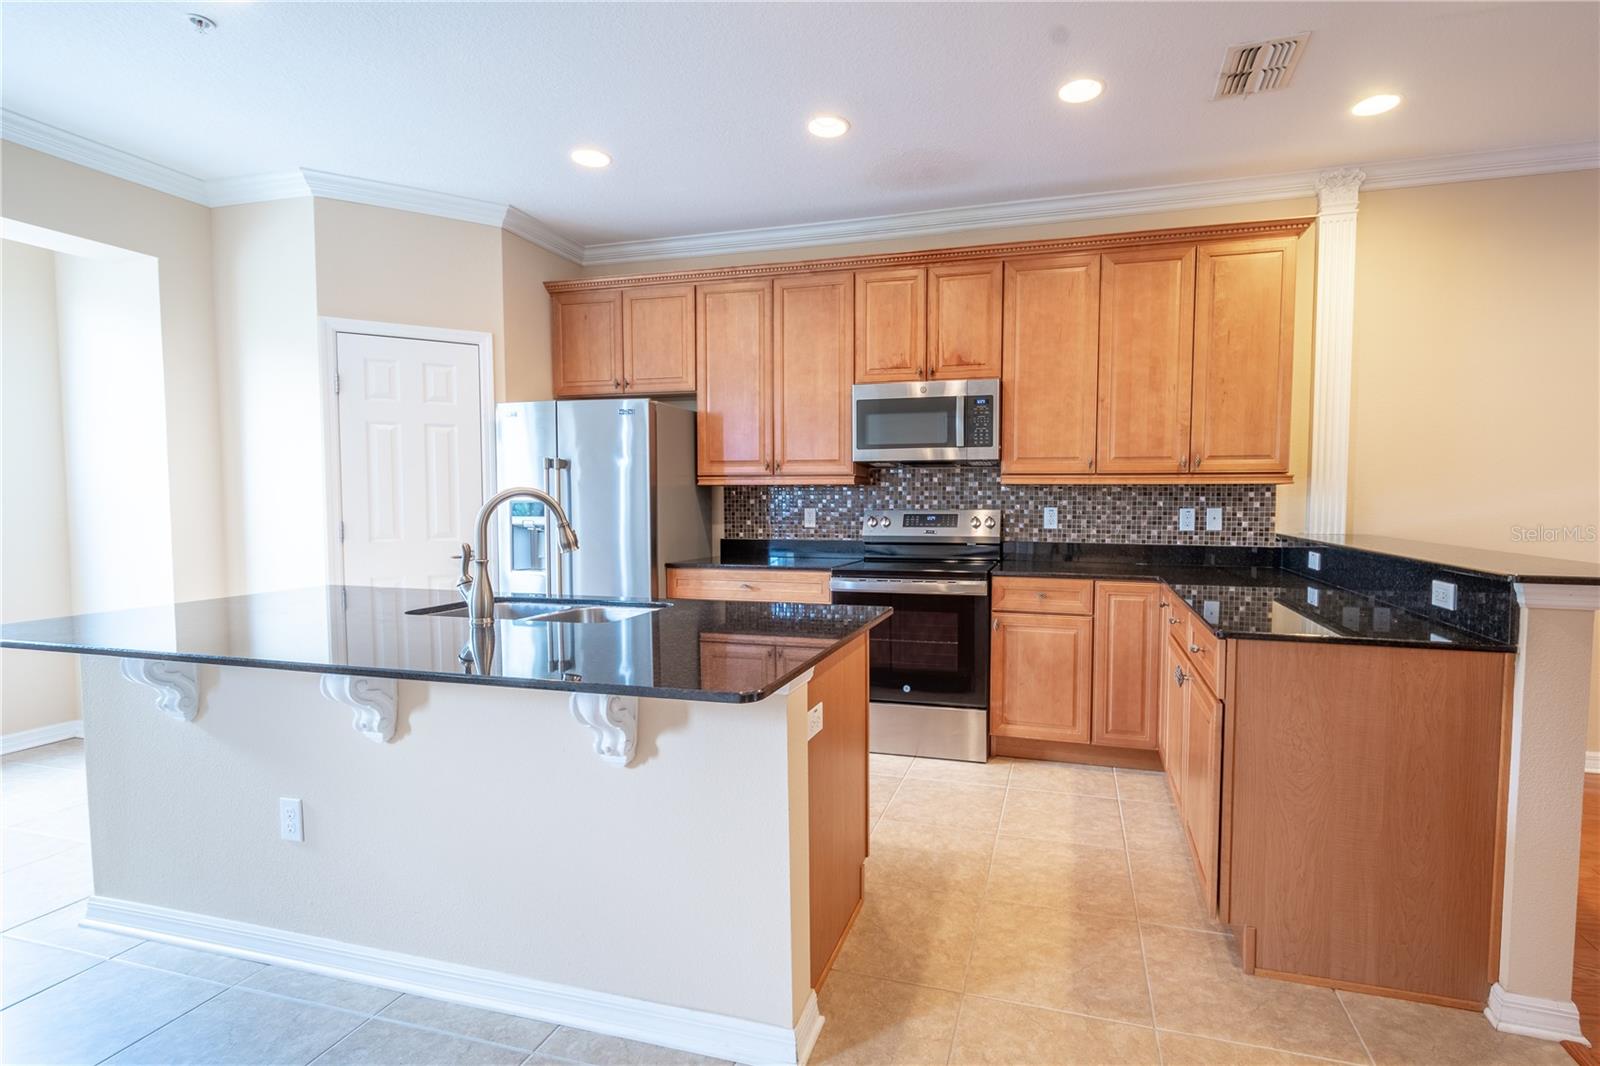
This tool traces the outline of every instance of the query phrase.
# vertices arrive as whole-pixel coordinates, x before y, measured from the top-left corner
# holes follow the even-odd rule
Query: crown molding
[[[196,177],[36,120],[7,109],[0,108],[0,138],[37,151],[192,202],[208,206],[206,183]]]
[[[583,246],[554,231],[539,220],[514,206],[505,208],[502,228],[515,235],[574,263],[581,265],[585,262],[585,250]]]
[[[1051,224],[1079,220],[1315,197],[1323,170],[1084,193],[810,223],[581,245],[515,206],[312,169],[207,181],[5,109],[0,109],[0,138],[209,207],[230,206],[310,195],[500,227],[576,264],[586,266],[811,247]],[[1600,168],[1600,142],[1590,141],[1361,164],[1364,191]]]

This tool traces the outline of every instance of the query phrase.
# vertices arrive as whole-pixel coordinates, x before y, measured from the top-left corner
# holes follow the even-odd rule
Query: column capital
[[[1367,176],[1359,168],[1340,168],[1321,172],[1315,180],[1319,203],[1319,215],[1355,212],[1358,203],[1360,186]]]

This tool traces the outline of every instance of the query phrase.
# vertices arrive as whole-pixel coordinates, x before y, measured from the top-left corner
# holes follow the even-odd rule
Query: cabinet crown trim
[[[701,282],[762,278],[786,274],[952,263],[975,260],[1097,251],[1127,247],[1256,236],[1301,236],[1316,219],[1310,216],[1232,224],[1088,235],[1077,237],[1013,242],[846,257],[744,265],[632,275],[622,275],[549,281],[543,284],[550,294],[607,289],[645,284]]]

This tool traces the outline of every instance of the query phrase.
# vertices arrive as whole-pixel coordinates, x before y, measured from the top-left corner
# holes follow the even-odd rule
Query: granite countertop
[[[755,568],[827,570],[860,561],[864,554],[864,545],[859,541],[829,540],[768,540],[750,541],[724,540],[718,555],[669,563],[667,568],[705,569],[712,568]]]
[[[1521,553],[1442,544],[1369,534],[1279,534],[1280,540],[1288,544],[1332,546],[1433,565],[1437,567],[1524,583],[1600,585],[1600,548],[1595,527],[1563,529],[1526,528],[1521,531],[1530,540],[1536,540],[1541,532],[1559,535],[1569,543],[1587,543],[1592,557],[1588,560],[1552,558]]]
[[[325,586],[0,625],[0,647],[430,681],[734,703],[761,701],[890,614],[886,607],[659,600],[660,609],[617,622],[555,623],[503,618],[494,626],[493,651],[487,672],[463,665],[457,656],[471,629],[464,617],[422,612],[460,606],[453,594],[428,590]],[[515,600],[506,603],[556,609],[568,604],[618,601]],[[748,655],[749,645],[777,648],[781,653],[763,657]]]

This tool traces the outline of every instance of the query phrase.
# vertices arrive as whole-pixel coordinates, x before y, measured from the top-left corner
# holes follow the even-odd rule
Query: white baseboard
[[[803,1064],[823,1025],[814,993],[810,995],[796,1027],[790,1028],[465,966],[169,908],[96,896],[88,899],[85,926],[333,976],[441,1000],[518,1015],[746,1064]]]
[[[1585,772],[1591,774],[1600,774],[1600,751],[1589,751],[1586,753]]]
[[[66,722],[0,735],[0,754],[6,754],[59,742],[63,740],[84,737],[82,719],[74,719]]]
[[[1569,1041],[1589,1047],[1589,1042],[1581,1031],[1578,1011],[1574,1002],[1544,999],[1505,991],[1498,982],[1491,987],[1484,1015],[1500,1031],[1553,1041]]]

